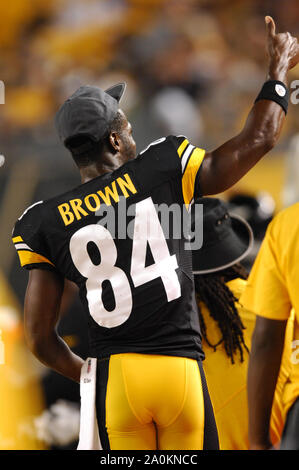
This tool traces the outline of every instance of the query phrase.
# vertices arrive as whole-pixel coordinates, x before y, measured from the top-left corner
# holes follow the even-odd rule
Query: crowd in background
[[[299,37],[299,4],[297,0],[287,0],[282,9],[280,0],[118,0],[14,0],[0,3],[0,78],[5,84],[5,104],[0,106],[0,153],[5,155],[6,161],[0,172],[1,269],[20,305],[12,307],[21,314],[21,306],[27,279],[26,273],[20,270],[10,239],[13,224],[27,206],[38,200],[49,198],[78,184],[79,180],[73,162],[59,142],[54,126],[54,115],[61,103],[82,84],[94,84],[104,88],[125,80],[128,88],[122,106],[131,121],[138,151],[155,139],[168,134],[187,135],[190,141],[201,147],[210,149],[220,144],[241,130],[245,118],[265,78],[266,70],[264,15],[269,14],[274,17],[280,30],[288,30]],[[78,427],[77,403],[79,390],[67,385],[67,380],[44,371],[33,361],[32,368],[42,380],[44,407],[39,405],[39,420],[35,421],[35,429],[39,429],[40,446],[67,446],[75,440]],[[296,178],[296,161],[299,157],[299,120],[296,106],[291,106],[287,122],[278,148],[290,180]],[[84,320],[71,287],[66,312],[71,304],[72,316],[65,315],[61,327],[71,346],[78,347],[82,355],[87,354],[87,338],[76,338],[77,326]],[[283,196],[288,204],[298,197],[291,188],[297,185],[295,180],[293,186],[286,187]],[[22,428],[25,436],[32,436],[32,424]],[[69,435],[64,427],[65,422],[73,423]],[[6,316],[0,313],[0,320],[9,317],[4,301]],[[295,69],[290,79],[299,78]],[[54,403],[57,409],[48,411]]]
[[[268,13],[279,19],[278,25],[281,30],[288,28],[294,34],[298,33],[299,4],[294,0],[288,0],[288,8],[281,9],[280,1],[218,0],[203,1],[197,0],[51,0],[47,2],[40,0],[16,0],[8,4],[2,3],[0,37],[1,58],[0,75],[6,86],[6,104],[1,111],[2,145],[3,151],[14,146],[10,160],[22,157],[21,147],[25,146],[28,152],[31,145],[42,160],[46,149],[51,152],[57,141],[53,126],[53,115],[63,100],[83,83],[98,84],[104,87],[122,79],[129,83],[124,107],[134,124],[137,141],[141,147],[152,138],[164,132],[186,132],[191,139],[199,140],[203,146],[213,146],[238,130],[265,76],[266,69],[265,50],[264,15]],[[296,126],[296,116],[294,112],[288,124],[288,132],[292,132]],[[51,157],[60,161],[61,153],[57,152]]]

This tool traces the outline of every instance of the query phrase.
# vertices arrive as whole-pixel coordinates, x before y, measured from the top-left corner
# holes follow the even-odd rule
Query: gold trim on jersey
[[[21,236],[17,236],[13,238],[12,239],[13,243],[23,242],[23,240]]]
[[[202,163],[205,154],[205,150],[195,147],[189,143],[189,142],[186,138],[180,145],[177,151],[180,158],[181,158],[182,176],[182,188],[184,201],[187,208],[188,209],[194,197],[194,188],[196,176],[199,169]]]
[[[177,151],[180,158],[182,155],[182,154],[186,148],[189,143],[187,139],[185,139],[180,145]]]
[[[188,209],[191,202],[192,202],[194,195],[194,189],[196,176],[199,169],[203,160],[205,153],[203,149],[198,148],[194,148],[192,152],[186,165],[182,180],[182,184],[184,201]]]
[[[18,254],[20,261],[20,263],[22,267],[28,264],[42,263],[46,263],[50,264],[54,266],[54,264],[45,257],[41,255],[36,253],[26,244],[21,236],[17,236],[12,238],[12,240],[14,244]]]
[[[50,264],[50,265],[54,266],[54,264],[45,257],[36,253],[32,251],[26,250],[18,250],[19,260],[20,258],[20,263],[22,267],[29,264],[46,263]]]

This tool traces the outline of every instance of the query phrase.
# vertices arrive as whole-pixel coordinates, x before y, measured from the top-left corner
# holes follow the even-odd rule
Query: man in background
[[[268,449],[272,447],[269,431],[271,410],[278,375],[281,368],[285,378],[282,393],[284,416],[286,420],[280,446],[281,450],[299,450],[299,366],[295,351],[298,347],[299,333],[299,291],[298,287],[299,275],[299,203],[296,203],[275,216],[269,225],[263,242],[249,277],[248,284],[240,300],[242,305],[256,314],[256,322],[252,340],[252,346],[248,372],[249,432],[251,449]],[[285,341],[287,337],[286,348],[289,352],[287,363],[281,359]],[[288,325],[287,336],[285,333]]]

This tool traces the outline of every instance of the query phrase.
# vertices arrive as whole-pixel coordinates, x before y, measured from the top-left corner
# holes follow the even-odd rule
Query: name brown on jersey
[[[94,213],[100,209],[101,203],[103,203],[108,206],[112,204],[111,200],[118,204],[121,195],[127,198],[131,195],[138,193],[129,174],[125,173],[123,177],[119,177],[101,190],[95,192],[87,195],[83,198],[78,198],[72,199],[67,202],[61,204],[57,207],[61,217],[65,225],[69,225],[75,221]]]

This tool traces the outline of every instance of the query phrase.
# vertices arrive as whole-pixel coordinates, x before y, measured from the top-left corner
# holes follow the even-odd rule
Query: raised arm
[[[44,364],[59,373],[77,382],[80,382],[80,372],[84,361],[72,352],[67,345],[58,334],[56,330],[59,318],[60,307],[64,285],[64,280],[53,271],[38,269],[34,269],[30,271],[28,284],[26,292],[24,308],[24,321],[25,337],[28,345],[33,354]]]
[[[202,164],[199,181],[202,195],[216,194],[224,191],[236,183],[268,152],[274,147],[280,135],[285,118],[285,113],[282,107],[274,101],[262,99],[255,103],[249,114],[244,127],[238,135],[228,141],[212,152],[207,153]],[[276,34],[274,20],[270,17],[266,17],[266,21],[269,65],[267,80],[277,80],[287,85],[287,72],[299,62],[299,47],[297,39],[292,37],[289,33]]]

